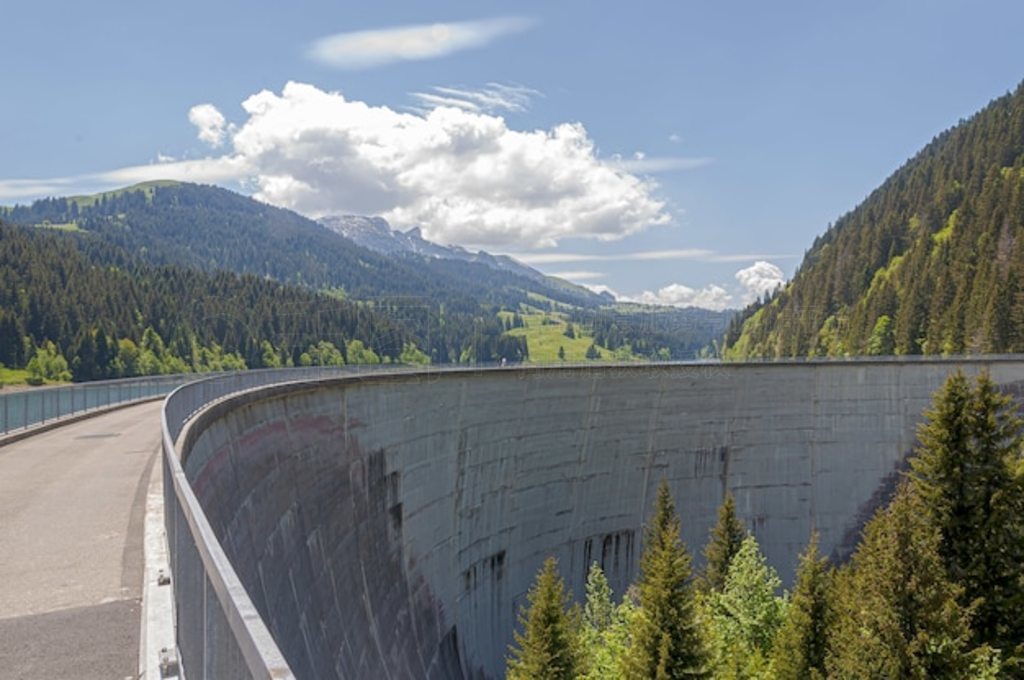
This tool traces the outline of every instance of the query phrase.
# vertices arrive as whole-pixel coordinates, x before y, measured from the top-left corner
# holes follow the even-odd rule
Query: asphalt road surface
[[[156,461],[160,442],[159,414],[160,400],[91,418],[0,447],[0,678],[7,680],[58,678],[118,680],[137,676],[143,558],[145,496],[149,476]]]

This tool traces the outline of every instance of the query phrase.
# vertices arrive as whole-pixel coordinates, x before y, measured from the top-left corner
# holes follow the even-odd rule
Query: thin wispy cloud
[[[684,260],[717,263],[725,263],[755,261],[770,259],[790,259],[797,256],[784,254],[740,253],[736,254],[722,253],[706,249],[667,249],[654,251],[639,251],[628,253],[603,254],[563,253],[508,253],[509,256],[526,264],[533,265],[564,263],[632,261]]]
[[[477,104],[459,98],[444,96],[435,93],[423,92],[415,92],[410,95],[418,101],[419,105],[407,108],[417,113],[426,113],[435,108],[449,107],[472,112],[478,112],[480,109]]]
[[[109,171],[51,178],[29,179],[12,179],[0,180],[0,201],[17,201],[25,199],[34,199],[46,196],[60,196],[72,193],[91,193],[143,182],[169,179],[197,183],[228,183],[240,181],[248,174],[249,168],[244,158],[226,156],[215,159],[204,159],[181,161],[158,159],[155,163],[126,167]]]
[[[441,107],[452,107],[467,111],[488,113],[513,112],[523,112],[528,109],[532,99],[542,95],[538,90],[518,85],[511,85],[492,82],[481,88],[464,88],[437,86],[426,92],[414,92],[410,95],[419,103],[417,110],[426,111]]]
[[[372,30],[340,33],[321,38],[313,42],[307,53],[311,59],[325,65],[344,70],[353,70],[376,67],[396,62],[415,61],[437,58],[465,50],[482,47],[503,36],[527,30],[535,23],[532,19],[513,16],[471,21],[398,26]]]
[[[564,271],[550,274],[552,276],[572,281],[578,281],[598,279],[603,277],[606,275],[601,272],[587,271]]]
[[[27,198],[36,198],[44,196],[54,196],[65,193],[70,190],[75,190],[82,184],[81,177],[64,177],[62,178],[28,179],[14,179],[0,180],[0,201],[9,201]]]
[[[714,159],[709,157],[650,157],[640,154],[629,159],[616,158],[610,161],[627,172],[645,174],[652,174],[696,169],[713,163]]]

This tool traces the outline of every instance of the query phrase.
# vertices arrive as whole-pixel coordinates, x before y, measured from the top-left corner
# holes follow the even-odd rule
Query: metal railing
[[[131,403],[165,395],[184,383],[202,377],[196,374],[176,374],[91,382],[59,386],[37,387],[15,390],[5,389],[0,391],[0,435],[21,431],[56,420],[120,404]]]

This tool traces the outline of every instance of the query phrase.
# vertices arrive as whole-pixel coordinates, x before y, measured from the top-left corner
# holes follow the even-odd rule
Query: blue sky
[[[0,110],[0,203],[98,189],[165,174],[219,183],[313,215],[329,212],[377,212],[403,227],[421,223],[434,239],[517,254],[543,270],[638,299],[735,307],[782,275],[790,276],[813,239],[932,137],[1024,79],[1024,56],[1018,48],[1024,5],[1018,2],[700,3],[520,3],[440,2],[376,3],[303,2],[60,3],[41,1],[6,3],[0,86],[7,95]]]

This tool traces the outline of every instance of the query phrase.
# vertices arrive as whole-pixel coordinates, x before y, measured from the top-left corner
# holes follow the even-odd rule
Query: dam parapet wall
[[[604,366],[443,371],[336,378],[261,388],[230,396],[197,414],[177,444],[184,475],[210,528],[296,678],[500,678],[519,608],[544,557],[555,555],[571,589],[581,598],[587,569],[594,560],[603,566],[618,596],[636,576],[644,523],[659,481],[668,480],[682,519],[684,540],[697,559],[727,491],[770,562],[788,582],[813,527],[819,532],[821,550],[841,561],[856,543],[860,527],[893,487],[915,442],[915,429],[934,392],[956,367],[973,374],[987,368],[996,382],[1014,391],[1024,379],[1024,358],[993,359]]]

